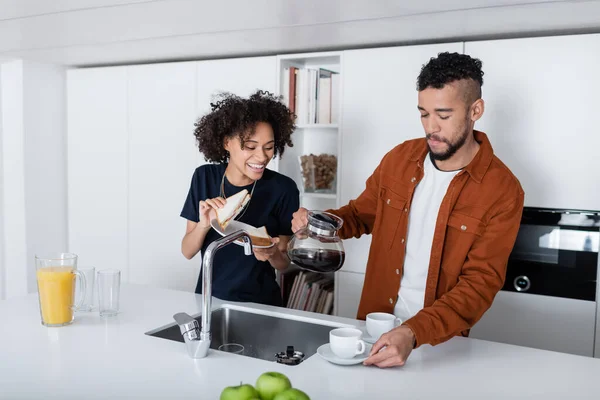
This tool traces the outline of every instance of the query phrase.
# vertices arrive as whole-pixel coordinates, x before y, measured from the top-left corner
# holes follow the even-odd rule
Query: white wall
[[[13,61],[1,65],[0,78],[2,85],[2,119],[3,127],[2,131],[3,139],[2,170],[4,186],[3,210],[4,252],[3,257],[5,269],[5,297],[9,298],[27,293],[27,273],[26,266],[27,260],[25,210],[24,165],[23,112],[23,63],[19,61]]]
[[[6,284],[4,256],[5,253],[4,238],[4,178],[2,161],[0,161],[0,300],[5,299]],[[2,101],[2,83],[1,72],[2,66],[0,63],[0,160],[3,159],[3,136]]]
[[[6,62],[0,66],[2,129],[2,163],[0,169],[3,183],[1,220],[2,243],[0,257],[4,266],[2,296],[6,298],[22,295],[36,290],[34,256],[38,253],[65,251],[67,234],[66,212],[65,89],[65,68],[54,65],[17,61]]]
[[[23,70],[23,91],[25,167],[25,195],[27,242],[27,261],[33,260],[36,253],[60,252],[66,251],[67,247],[66,136],[66,71],[64,67],[48,64],[25,62]],[[36,291],[35,274],[34,268],[28,268],[28,292]]]

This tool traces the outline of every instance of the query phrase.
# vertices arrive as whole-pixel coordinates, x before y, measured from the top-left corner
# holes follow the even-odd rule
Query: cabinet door
[[[262,57],[202,61],[197,63],[197,96],[198,102],[197,117],[211,111],[210,103],[215,101],[215,96],[221,92],[229,92],[242,97],[247,97],[257,90],[261,90],[276,93],[276,56]],[[267,168],[276,169],[276,161],[271,161]]]
[[[336,272],[336,290],[337,294],[336,299],[336,315],[341,317],[356,318],[358,308],[364,282],[364,274],[348,272]]]
[[[417,108],[417,98],[416,81],[421,68],[429,59],[444,51],[462,52],[462,43],[400,47],[345,51],[343,57],[343,82],[341,166],[341,189],[340,196],[341,206],[357,196],[365,189],[365,182],[375,169],[385,154],[397,145],[408,139],[424,136]],[[345,271],[365,272],[370,241],[370,237],[364,237],[358,240],[346,241],[345,246],[351,257],[347,257],[344,267]]]
[[[471,330],[470,337],[504,343],[587,356],[593,356],[595,327],[596,303],[591,301],[585,301],[530,294],[501,291],[496,297],[491,307],[477,324]]]
[[[525,205],[552,208],[600,209],[600,198],[596,184],[600,179],[600,171],[597,160],[597,150],[600,146],[600,138],[597,127],[597,97],[600,90],[600,35],[578,35],[568,36],[474,42],[465,44],[465,52],[482,60],[484,72],[483,98],[486,103],[485,113],[476,127],[487,133],[498,156],[512,171],[523,185],[525,193]]]
[[[128,141],[127,126],[127,78],[126,67],[69,70],[67,77],[67,112],[68,204],[68,250],[79,255],[80,266],[86,265],[98,268],[116,268],[122,270],[122,280],[128,279],[127,223],[127,145]]]
[[[181,253],[181,241],[185,233],[186,221],[179,216],[188,192],[192,175],[200,160],[193,135],[196,107],[194,86],[196,74],[195,62],[129,66],[128,90],[129,98],[128,105],[130,138],[129,214],[130,232],[129,238],[131,282],[192,291],[196,284],[201,261],[199,257],[189,261]]]

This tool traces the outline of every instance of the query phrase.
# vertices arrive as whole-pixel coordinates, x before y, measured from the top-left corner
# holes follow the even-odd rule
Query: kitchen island
[[[213,350],[203,359],[190,359],[182,343],[150,336],[144,333],[174,322],[172,316],[180,311],[193,315],[201,312],[201,296],[191,293],[127,284],[123,284],[121,291],[121,313],[115,317],[102,318],[96,313],[77,313],[75,322],[69,326],[49,329],[41,325],[36,294],[0,302],[0,399],[218,399],[223,388],[244,382],[254,384],[259,375],[267,371],[279,371],[287,375],[294,386],[306,392],[313,399],[516,399],[600,399],[600,359],[590,358],[465,338],[456,338],[437,346],[423,346],[413,352],[406,366],[388,369],[359,365],[343,366],[331,364],[315,354],[296,366],[288,366],[258,359]],[[356,326],[364,330],[364,321],[245,303],[226,303],[241,309],[252,309],[256,312],[339,326]],[[213,309],[223,306],[224,302],[214,299]]]

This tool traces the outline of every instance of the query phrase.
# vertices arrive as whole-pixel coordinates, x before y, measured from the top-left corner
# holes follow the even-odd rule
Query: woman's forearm
[[[183,255],[188,259],[192,259],[201,249],[207,234],[211,227],[203,227],[197,224],[196,227],[185,235],[182,241],[182,246],[181,250]]]
[[[283,270],[287,268],[289,266],[290,262],[286,252],[282,252],[279,248],[273,255],[269,260],[269,264],[270,263],[272,267],[278,270]]]

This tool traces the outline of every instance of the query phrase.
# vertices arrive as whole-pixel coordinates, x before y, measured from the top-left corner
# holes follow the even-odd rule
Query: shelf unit
[[[337,83],[332,83],[331,100],[331,119],[337,116],[337,120],[330,123],[308,123],[299,118],[296,125],[296,129],[292,137],[294,146],[286,149],[284,154],[277,164],[277,171],[294,179],[300,191],[300,206],[312,210],[323,210],[340,207],[340,195],[341,146],[342,130],[341,122],[342,108],[341,104],[343,80],[342,70],[343,58],[342,52],[323,52],[319,53],[293,54],[277,56],[277,89],[279,95],[288,96],[284,87],[290,83],[286,76],[289,72],[288,68],[327,70],[337,75]],[[334,193],[305,191],[302,176],[299,158],[301,155],[310,155],[331,154],[337,156],[336,177],[334,184]],[[337,311],[336,293],[337,289],[336,274],[329,274],[333,279],[334,283],[333,308],[330,312],[335,315]],[[298,93],[308,95],[307,91]],[[299,101],[297,97],[295,102],[298,106]],[[315,109],[319,109],[318,102]],[[281,285],[281,273],[279,279]]]
[[[325,209],[337,207],[339,203],[340,181],[339,177],[341,146],[341,125],[338,119],[338,122],[325,124],[313,123],[305,123],[297,124],[296,129],[292,137],[295,147],[288,148],[277,166],[279,172],[291,177],[295,180],[301,193],[301,206],[310,209]],[[299,160],[300,155],[307,155],[312,153],[316,155],[323,154],[334,154],[337,158],[337,165],[335,185],[335,193],[304,192],[304,187]],[[342,52],[327,52],[325,53],[292,54],[277,56],[277,88],[280,95],[284,94],[284,86],[287,82],[285,78],[286,68],[293,67],[301,69],[326,69],[342,76]],[[332,115],[335,111],[339,119],[341,113],[341,93],[342,79],[340,79],[337,93],[331,96],[337,101],[333,104]]]
[[[296,127],[298,129],[338,129],[338,124],[297,124]]]

